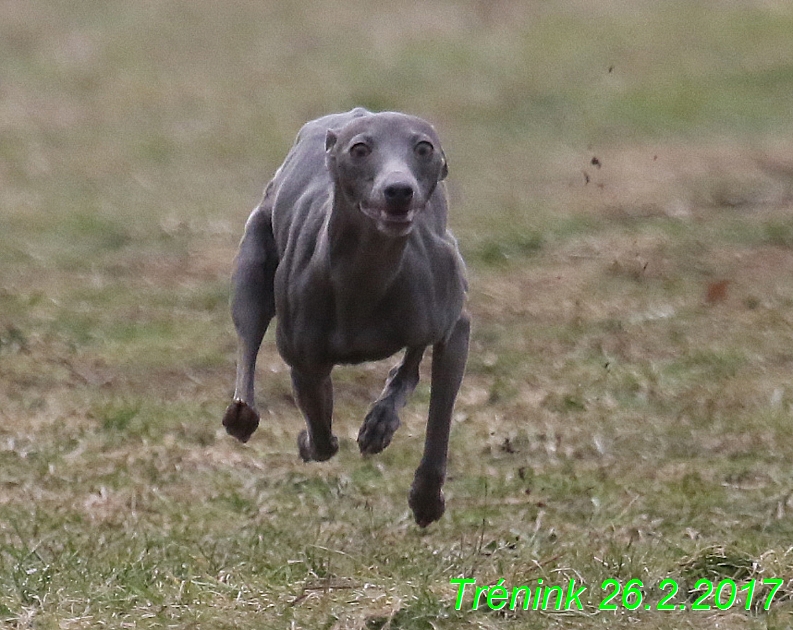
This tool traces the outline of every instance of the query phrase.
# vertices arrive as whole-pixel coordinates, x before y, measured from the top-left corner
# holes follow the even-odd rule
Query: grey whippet
[[[290,366],[294,395],[308,427],[297,436],[302,460],[326,461],[338,451],[338,443],[331,430],[333,397],[331,372],[334,365],[384,359],[405,348],[401,363],[391,370],[384,390],[366,416],[357,439],[361,453],[375,454],[387,447],[400,423],[398,413],[419,381],[419,365],[427,345],[432,347],[431,394],[424,452],[410,491],[409,504],[420,527],[440,518],[445,510],[442,487],[445,478],[451,417],[467,359],[470,323],[464,304],[467,287],[464,265],[453,236],[447,231],[447,202],[443,183],[448,167],[435,130],[425,120],[399,113],[371,113],[359,107],[347,113],[325,116],[304,125],[287,157],[266,188],[262,202],[249,217],[234,264],[232,314],[240,342],[234,398],[222,419],[228,433],[245,443],[260,423],[254,400],[254,370],[260,343],[272,317],[278,315],[276,339],[280,354]]]

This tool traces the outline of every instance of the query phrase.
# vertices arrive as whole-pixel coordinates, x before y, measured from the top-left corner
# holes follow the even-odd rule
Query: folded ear
[[[330,152],[335,145],[337,141],[337,137],[336,133],[332,130],[328,129],[326,133],[325,144],[325,151]]]
[[[448,175],[448,163],[445,154],[441,149],[442,160],[442,164],[440,173],[439,177],[439,181],[444,180]]]
[[[336,164],[336,156],[333,150],[337,142],[337,136],[334,131],[329,129],[326,133],[325,144],[325,163],[330,172],[335,172]]]

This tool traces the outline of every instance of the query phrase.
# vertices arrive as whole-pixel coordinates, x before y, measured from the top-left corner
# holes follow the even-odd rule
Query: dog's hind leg
[[[275,313],[274,290],[274,274],[278,263],[276,247],[272,232],[270,209],[262,205],[251,216],[246,226],[236,259],[232,280],[233,285],[232,316],[239,341],[235,391],[233,400],[225,412],[223,423],[228,433],[243,442],[248,440],[259,424],[259,415],[256,410],[254,396],[254,380],[256,360],[263,337],[270,322]]]
[[[424,353],[425,347],[407,348],[402,362],[391,370],[384,389],[380,396],[367,414],[358,435],[357,441],[362,454],[377,454],[387,447],[400,424],[398,412],[406,403],[409,396],[414,390],[419,380],[419,366]]]
[[[445,479],[448,445],[453,407],[464,374],[468,351],[470,328],[470,320],[467,313],[463,312],[446,340],[435,344],[433,352],[430,405],[423,457],[415,473],[409,496],[409,504],[414,514],[415,520],[419,526],[425,527],[442,516],[445,508],[442,487]]]

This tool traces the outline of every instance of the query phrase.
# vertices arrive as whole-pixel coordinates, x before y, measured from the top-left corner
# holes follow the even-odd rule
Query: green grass
[[[790,437],[793,353],[793,153],[784,139],[793,134],[793,9],[776,2],[548,3],[416,2],[155,2],[5,3],[0,8],[0,565],[0,625],[11,628],[389,628],[790,628],[793,569],[793,442]],[[467,375],[456,407],[444,519],[423,531],[414,526],[405,499],[422,446],[429,395],[429,360],[393,444],[377,457],[361,458],[355,443],[358,425],[382,386],[390,362],[335,372],[338,456],[328,463],[303,465],[294,441],[302,422],[270,330],[261,353],[257,388],[263,424],[248,445],[238,445],[219,426],[233,383],[235,340],[227,305],[232,258],[246,217],[305,119],[356,105],[418,113],[438,126],[450,164],[451,223],[469,266],[474,329]],[[666,611],[598,610],[604,579],[641,579],[653,608],[665,578],[679,585],[675,603],[692,603],[702,578],[759,584],[751,610]],[[484,585],[586,584],[581,613],[470,610],[470,592],[458,611],[451,578],[466,576]],[[769,610],[763,610],[767,577],[786,580]]]

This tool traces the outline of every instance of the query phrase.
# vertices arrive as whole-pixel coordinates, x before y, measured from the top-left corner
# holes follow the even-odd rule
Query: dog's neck
[[[343,300],[347,298],[356,302],[352,307],[358,309],[366,306],[358,303],[363,299],[373,307],[389,289],[399,273],[409,236],[394,237],[381,233],[373,222],[356,207],[350,204],[337,187],[333,199],[327,229],[330,276],[338,297]]]

